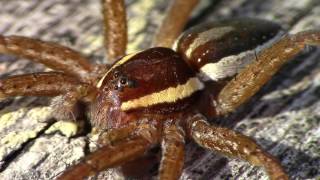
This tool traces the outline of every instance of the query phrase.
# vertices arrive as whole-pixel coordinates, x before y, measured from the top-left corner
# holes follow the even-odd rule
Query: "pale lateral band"
[[[246,51],[237,55],[233,55],[222,58],[222,59],[215,63],[210,63],[206,64],[200,68],[200,73],[199,75],[202,80],[207,81],[209,80],[218,81],[225,78],[234,76],[234,75],[238,74],[240,70],[241,70],[247,65],[251,63],[255,58],[255,52],[253,51]]]
[[[200,68],[200,73],[197,75],[199,76],[201,80],[206,81],[212,80],[213,81],[218,81],[225,78],[232,77],[237,74],[249,64],[256,60],[256,54],[258,54],[263,50],[271,46],[274,42],[278,40],[282,37],[284,33],[283,31],[279,31],[277,35],[262,45],[258,46],[254,49],[245,51],[240,53],[236,55],[232,55],[225,57],[214,63],[210,63],[206,64]]]

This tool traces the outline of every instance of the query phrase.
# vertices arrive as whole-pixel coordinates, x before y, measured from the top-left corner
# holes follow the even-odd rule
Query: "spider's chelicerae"
[[[256,93],[277,71],[285,62],[291,59],[307,45],[315,45],[320,43],[320,31],[312,30],[290,35],[286,34],[279,25],[268,21],[249,18],[225,20],[201,25],[193,28],[180,35],[189,15],[199,0],[174,0],[163,23],[154,39],[152,48],[125,56],[127,37],[125,9],[123,0],[102,0],[105,31],[105,43],[108,59],[116,60],[112,66],[90,64],[86,57],[75,51],[60,45],[19,36],[0,36],[0,53],[19,56],[41,63],[57,71],[54,72],[36,73],[9,77],[0,80],[0,98],[16,96],[59,96],[54,106],[64,119],[75,119],[79,114],[79,103],[83,104],[90,110],[90,124],[106,132],[100,138],[101,148],[86,157],[78,164],[71,167],[61,175],[59,179],[81,179],[111,167],[122,166],[124,172],[133,172],[132,168],[149,157],[150,150],[160,145],[161,151],[161,160],[159,170],[159,179],[179,179],[183,168],[185,140],[192,140],[204,148],[233,157],[241,158],[255,165],[264,167],[271,179],[288,179],[287,175],[276,158],[266,152],[250,138],[232,130],[208,123],[207,119],[219,118],[232,112]],[[126,175],[136,175],[136,173]]]

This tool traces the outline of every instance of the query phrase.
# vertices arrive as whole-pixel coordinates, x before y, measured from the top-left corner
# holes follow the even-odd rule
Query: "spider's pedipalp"
[[[196,6],[198,4],[199,0],[187,0],[189,1],[181,0],[176,0],[172,1],[168,9],[165,17],[157,33],[154,37],[153,43],[152,46],[155,47],[166,47],[171,48],[175,40],[180,34],[183,30],[192,11]]]
[[[158,143],[158,130],[155,128],[147,125],[144,129],[137,130],[136,136],[132,137],[128,137],[127,139],[117,142],[112,145],[107,145],[98,149],[98,150],[85,157],[85,159],[77,165],[73,166],[68,170],[63,173],[58,179],[65,180],[82,179],[106,169],[120,165],[133,160],[141,156],[149,149],[154,145]],[[145,134],[151,134],[157,136],[151,136],[154,138],[146,138]]]
[[[115,61],[117,57],[118,58],[125,55],[128,38],[127,31],[127,25],[126,16],[125,5],[123,0],[102,0],[102,7],[104,22],[104,36],[105,46],[109,63]]]
[[[231,157],[234,157],[243,159],[254,165],[261,166],[265,168],[268,173],[271,180],[287,180],[288,178],[279,161],[271,155],[263,150],[254,140],[246,136],[229,129],[215,126],[213,125],[209,125],[205,118],[201,115],[195,115],[188,123],[188,130],[190,137],[198,143],[201,146],[212,151],[215,151]]]
[[[149,148],[150,144],[146,139],[140,137],[138,138],[134,138],[124,142],[119,143],[113,146],[105,146],[99,149],[86,157],[85,160],[74,166],[70,169],[64,172],[65,173],[57,179],[64,180],[82,179],[91,175],[96,174],[101,171],[105,169],[119,165],[134,159],[142,155]]]
[[[69,91],[63,94],[52,99],[50,106],[53,108],[54,112],[54,117],[59,120],[74,121],[74,122],[80,117],[84,115],[83,111],[81,110],[85,108],[81,108],[79,101],[84,99],[88,94],[87,92],[82,93],[84,92],[79,91],[79,88],[87,88],[85,87],[81,87],[81,85],[77,86],[76,86]]]
[[[46,42],[25,37],[19,36],[4,36],[0,35],[0,54],[7,54],[16,56],[26,58],[35,62],[42,63],[48,67],[58,71],[62,71],[66,74],[72,75],[73,76],[84,82],[88,82],[88,83],[93,81],[91,77],[90,73],[93,69],[93,67],[85,57],[79,53],[67,47],[54,43],[50,42]]]
[[[36,73],[28,74],[13,76],[0,80],[0,98],[3,98],[17,96],[57,96],[61,94],[65,93],[75,87],[82,85],[78,80],[74,78],[58,72],[44,72],[40,73]]]
[[[220,115],[224,115],[229,113],[233,111],[238,107],[245,102],[257,92],[265,83],[269,81],[274,74],[279,70],[282,65],[291,59],[301,51],[303,50],[306,45],[320,45],[320,31],[305,31],[296,34],[290,35],[286,35],[279,40],[271,46],[263,50],[255,57],[256,61],[246,67],[231,81],[222,89],[218,96],[217,100],[218,106],[218,110]]]
[[[185,156],[185,133],[183,129],[178,125],[176,123],[170,122],[170,125],[169,123],[165,123],[164,128],[164,132],[161,145],[162,151],[162,158],[160,167],[159,172],[159,179],[178,179],[181,175],[183,169]]]
[[[100,145],[111,145],[115,143],[128,137],[134,133],[134,130],[138,128],[138,124],[136,123],[130,123],[124,127],[116,129],[109,129],[111,130],[101,132],[100,136],[99,134],[98,143]],[[99,129],[100,132],[102,130],[100,129]],[[101,129],[103,130],[105,130],[106,129]]]

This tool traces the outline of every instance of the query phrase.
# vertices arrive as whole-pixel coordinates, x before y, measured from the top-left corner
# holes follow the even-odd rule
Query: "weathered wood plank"
[[[280,159],[285,168],[294,179],[320,179],[320,100],[320,72],[320,50],[311,48],[286,66],[259,94],[254,100],[229,118],[221,120],[222,124],[236,129],[254,138],[265,148]],[[70,139],[58,133],[47,135],[43,132],[53,123],[50,113],[50,108],[42,106],[48,105],[48,99],[42,98],[18,98],[14,100],[8,100],[0,102],[0,179],[51,179],[66,168],[68,164],[73,163],[88,153],[88,149],[95,145],[85,136]],[[79,50],[89,55],[95,61],[103,61],[102,38],[101,34],[99,1],[72,0],[30,1],[12,0],[10,1],[0,1],[0,33],[7,35],[12,34],[29,36],[46,40],[53,40]],[[320,28],[320,2],[316,0],[290,0],[284,1],[270,0],[266,1],[260,0],[256,1],[244,0],[218,1],[203,0],[190,23],[194,24],[204,21],[232,17],[247,16],[263,18],[279,22],[291,32],[295,32],[311,28]],[[205,151],[193,144],[189,144],[186,164],[182,179],[267,179],[266,175],[262,169],[254,167],[240,160],[228,159],[217,154]],[[129,51],[146,48],[151,41],[152,34],[160,22],[168,0],[159,0],[155,1],[141,0],[137,1],[127,0],[128,7],[130,36]],[[0,60],[0,76],[47,70],[43,66],[1,55]],[[122,179],[114,171],[110,170],[99,175],[99,179]]]

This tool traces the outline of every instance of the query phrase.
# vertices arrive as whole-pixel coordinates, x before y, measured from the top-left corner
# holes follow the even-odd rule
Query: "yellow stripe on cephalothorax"
[[[123,64],[129,60],[135,55],[139,53],[140,52],[135,52],[137,53],[134,53],[127,55],[123,57],[114,64],[104,75],[99,81],[96,86],[98,88],[100,88],[101,87],[104,80],[110,72],[116,68],[117,67]]]
[[[176,101],[190,96],[195,92],[204,88],[204,84],[197,78],[195,77],[191,77],[186,83],[181,85],[177,85],[176,87],[170,87],[166,89],[159,92],[156,92],[142,97],[124,102],[121,105],[121,110],[125,111],[137,108],[146,107],[162,103],[167,103],[176,102]]]

